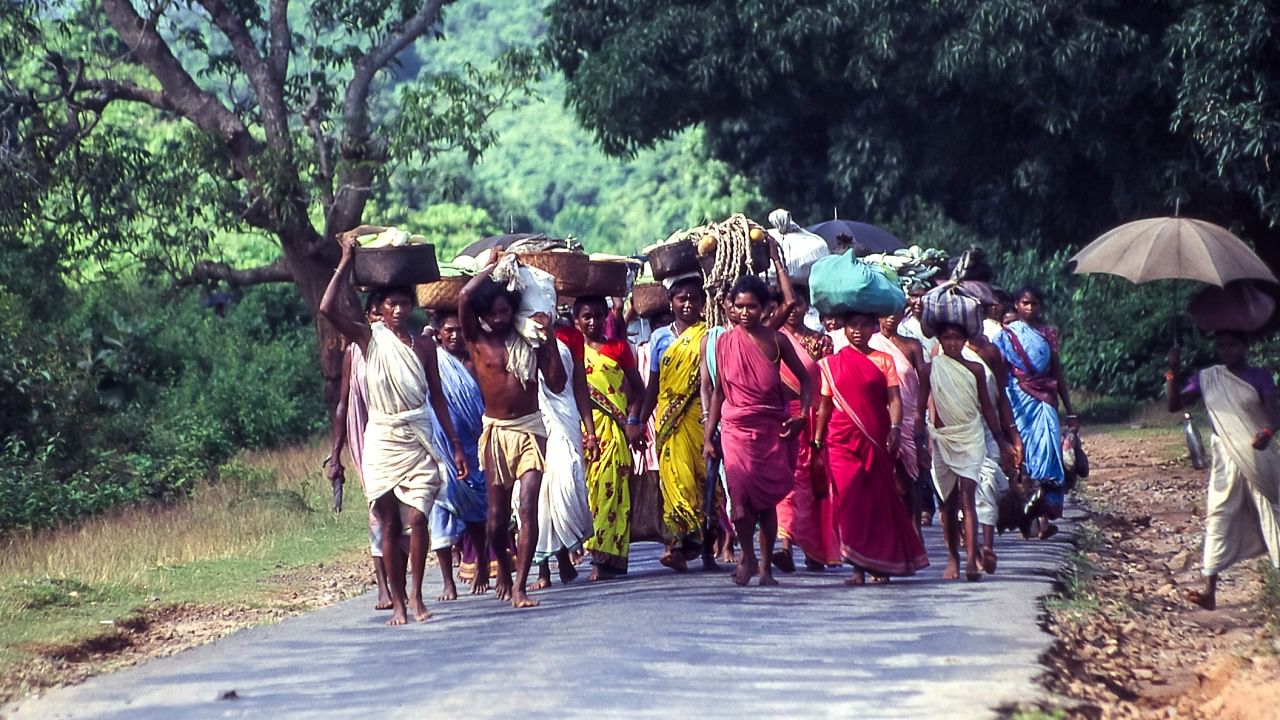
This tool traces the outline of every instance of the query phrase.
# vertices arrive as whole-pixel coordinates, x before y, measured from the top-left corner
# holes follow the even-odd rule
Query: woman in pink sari
[[[774,585],[771,556],[777,532],[776,506],[794,486],[795,438],[806,424],[812,393],[809,377],[790,342],[785,342],[779,333],[761,322],[770,297],[767,287],[755,276],[745,276],[736,283],[730,295],[734,308],[735,327],[718,338],[715,351],[718,377],[704,434],[704,455],[708,460],[721,456],[711,439],[715,427],[720,428],[722,456],[730,498],[731,518],[742,547],[742,559],[732,577],[736,584],[745,585],[759,571],[759,585]],[[801,413],[789,417],[778,364],[785,363],[800,380]],[[758,522],[760,551],[758,558],[750,540]]]
[[[840,555],[834,527],[829,494],[829,479],[824,465],[812,448],[813,431],[816,424],[816,407],[807,414],[807,422],[797,438],[797,453],[793,488],[777,506],[779,533],[782,546],[773,556],[774,564],[785,572],[793,572],[795,568],[791,545],[798,545],[804,552],[806,569],[812,572],[824,572],[826,564],[840,564]],[[767,323],[779,328],[804,366],[812,387],[817,387],[820,382],[819,359],[832,354],[832,340],[829,335],[811,330],[804,325],[804,318],[809,308],[807,287],[793,285],[779,261],[778,275],[782,298],[778,309]],[[785,365],[779,369],[792,416],[800,413],[800,378]]]
[[[929,564],[920,535],[899,493],[895,476],[900,438],[901,406],[896,404],[897,417],[891,417],[889,380],[877,359],[862,352],[879,319],[865,314],[850,314],[845,325],[851,345],[820,362],[822,385],[814,448],[825,449],[832,486],[836,525],[843,558],[856,569],[848,584],[863,585],[867,571],[879,579],[891,576],[908,576]]]

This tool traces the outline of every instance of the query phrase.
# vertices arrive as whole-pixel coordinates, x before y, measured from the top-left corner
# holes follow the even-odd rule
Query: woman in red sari
[[[779,532],[782,547],[772,555],[774,564],[785,572],[795,571],[792,544],[798,545],[804,553],[806,570],[823,573],[827,564],[840,564],[840,554],[832,519],[829,481],[823,464],[812,449],[813,432],[817,419],[815,406],[807,415],[808,421],[797,438],[797,454],[792,491],[777,505]],[[781,298],[778,309],[767,322],[774,327],[791,343],[814,388],[821,382],[818,361],[832,353],[832,338],[825,333],[814,331],[805,326],[804,319],[809,309],[807,287],[793,285],[779,259],[777,266]],[[800,412],[800,378],[784,365],[780,370],[792,416]]]
[[[794,483],[795,437],[805,425],[812,396],[812,384],[790,342],[761,322],[771,295],[763,282],[755,276],[742,277],[729,294],[733,304],[735,326],[716,341],[717,380],[704,433],[704,456],[709,460],[721,455],[728,486],[732,521],[742,546],[742,558],[733,576],[734,583],[745,586],[758,570],[760,585],[774,585],[771,556],[777,533],[776,505],[790,492]],[[800,380],[801,409],[798,415],[789,416],[778,364],[785,363]],[[760,529],[758,559],[750,540],[758,522]],[[712,431],[719,425],[722,454],[712,442]]]
[[[877,578],[911,575],[929,564],[921,538],[898,490],[895,474],[898,444],[901,440],[901,402],[891,404],[891,395],[896,397],[896,388],[889,388],[894,371],[892,359],[869,348],[868,341],[878,329],[878,317],[854,312],[846,317],[846,335],[851,345],[819,362],[823,378],[814,447],[819,451],[825,450],[833,491],[835,521],[843,558],[854,566],[854,575],[847,583],[854,585],[864,584],[867,571]]]

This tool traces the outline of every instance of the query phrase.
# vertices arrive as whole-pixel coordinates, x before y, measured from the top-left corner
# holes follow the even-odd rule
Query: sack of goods
[[[906,303],[906,298],[896,279],[857,258],[852,252],[839,255],[831,255],[815,262],[810,268],[809,285],[812,304],[823,315],[842,315],[853,312],[874,314],[882,317],[902,311]]]
[[[785,209],[776,209],[769,214],[769,221],[773,228],[767,231],[778,242],[785,263],[787,275],[796,283],[808,284],[812,267],[818,260],[831,255],[830,250],[824,238],[806,230],[793,221],[791,213]]]
[[[983,310],[979,298],[974,297],[969,290],[959,284],[951,282],[929,291],[922,297],[921,328],[927,337],[936,337],[942,325],[955,325],[965,329],[970,338],[982,334],[983,324]]]

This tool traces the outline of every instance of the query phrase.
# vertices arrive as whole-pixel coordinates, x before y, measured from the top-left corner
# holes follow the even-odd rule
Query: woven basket
[[[584,282],[588,276],[590,261],[587,255],[579,252],[559,251],[517,253],[521,263],[547,272],[555,278],[555,288],[558,294],[567,295],[580,295]]]
[[[627,262],[617,261],[590,261],[585,281],[575,296],[580,297],[591,296],[622,297],[627,294],[627,284],[629,268]]]
[[[434,247],[428,243],[395,247],[363,248],[355,252],[353,263],[353,277],[355,285],[370,286],[410,286],[439,279],[440,275]]]
[[[654,283],[645,283],[633,286],[631,300],[633,308],[637,314],[643,317],[648,317],[670,309],[670,301],[668,291],[662,285]]]
[[[457,309],[461,290],[471,278],[467,276],[451,276],[429,283],[419,284],[416,288],[417,300],[420,307],[431,310],[438,310]]]
[[[699,270],[699,262],[696,245],[693,239],[669,243],[665,243],[654,248],[647,253],[651,271],[655,279],[660,280]]]

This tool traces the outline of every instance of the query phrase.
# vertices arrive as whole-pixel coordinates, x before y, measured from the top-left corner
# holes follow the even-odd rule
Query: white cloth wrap
[[[388,492],[393,492],[402,504],[427,514],[447,476],[447,470],[432,448],[434,416],[429,402],[425,370],[413,349],[401,342],[390,329],[379,323],[374,325],[366,354],[365,374],[368,391],[368,422],[365,433],[362,469],[367,498],[371,505]]]
[[[1008,477],[1000,466],[999,446],[991,430],[984,421],[986,456],[977,483],[975,502],[978,521],[981,525],[996,526],[999,514],[998,500],[1009,490]],[[984,370],[989,399],[993,408],[998,407],[998,394],[999,390],[994,373],[980,355],[967,346],[962,353],[965,358],[980,364]]]
[[[1210,442],[1212,462],[1206,501],[1207,509],[1202,571],[1206,576],[1218,574],[1235,563],[1265,553],[1274,567],[1280,569],[1280,510],[1274,498],[1280,473],[1280,460],[1273,445],[1260,452],[1251,447],[1256,431],[1268,425],[1257,390],[1221,365],[1200,371],[1201,392],[1213,426]]]
[[[976,379],[972,372],[961,362],[941,354],[933,360],[930,378],[931,392],[937,417],[944,427],[938,428],[931,422],[928,427],[933,449],[932,461],[933,477],[939,497],[946,500],[954,489],[959,477],[977,481],[982,471],[987,456],[986,431],[978,395]]]
[[[534,562],[541,562],[563,549],[576,550],[593,532],[593,517],[589,503],[585,475],[581,422],[573,387],[574,362],[569,348],[556,342],[568,378],[562,393],[552,393],[544,380],[540,380],[539,403],[546,431],[545,467],[538,502],[538,537],[534,557]]]

